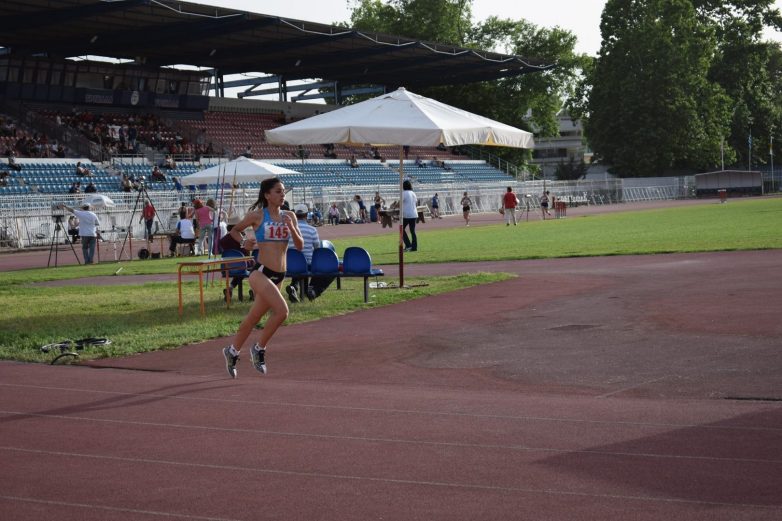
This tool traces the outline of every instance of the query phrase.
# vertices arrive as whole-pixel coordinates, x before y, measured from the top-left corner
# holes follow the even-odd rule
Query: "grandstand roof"
[[[4,0],[0,5],[3,29],[0,33],[0,45],[10,50],[12,57],[43,53],[53,57],[66,57],[92,55],[133,60],[151,66],[183,64],[214,68],[222,74],[261,72],[280,76],[285,80],[316,78],[349,84],[372,84],[413,87],[456,84],[490,80],[544,70],[554,66],[514,56],[480,51],[303,21],[171,0],[124,0],[105,2],[90,0]]]

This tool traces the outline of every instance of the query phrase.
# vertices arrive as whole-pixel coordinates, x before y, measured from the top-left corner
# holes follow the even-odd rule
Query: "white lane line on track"
[[[27,497],[0,495],[0,499],[4,500],[31,503],[61,507],[72,507],[114,512],[128,513],[170,518],[189,519],[203,521],[242,521],[237,519],[229,518],[207,517],[189,514],[179,514],[168,512],[155,511],[126,508],[92,504],[40,499]]]
[[[207,469],[222,470],[335,480],[346,480],[395,484],[503,492],[599,498],[698,505],[740,508],[752,508],[782,511],[782,507],[775,505],[749,504],[706,501],[666,497],[591,493],[552,489],[541,489],[522,487],[508,487],[465,483],[387,478],[338,474],[243,467],[230,465],[219,465],[144,458],[133,458],[52,451],[35,450],[0,446],[0,450],[9,450],[32,454],[136,463]]]
[[[541,447],[532,447],[520,445],[486,444],[403,439],[399,438],[382,438],[281,431],[273,431],[261,429],[248,429],[152,422],[111,419],[98,419],[86,417],[42,414],[0,410],[0,414],[28,417],[45,418],[72,421],[83,421],[112,424],[162,428],[195,430],[228,433],[245,433],[257,435],[330,440],[369,443],[386,443],[393,444],[464,448],[488,450],[507,450],[523,452],[536,452],[558,454],[580,454],[658,459],[708,461],[744,463],[782,464],[782,460],[719,457],[715,456],[696,456],[686,455],[592,450],[586,449],[564,449]]]
[[[13,387],[57,391],[62,391],[142,398],[158,398],[175,400],[229,403],[245,406],[277,407],[288,408],[292,407],[301,408],[363,412],[449,417],[484,419],[493,419],[566,423],[648,427],[655,428],[683,428],[740,431],[782,432],[782,427],[768,427],[675,423],[592,420],[576,418],[561,418],[551,417],[447,412],[428,410],[399,409],[313,404],[286,402],[255,401],[219,398],[180,396],[158,393],[138,393],[85,389],[56,387],[20,384],[12,384],[0,383],[0,387]],[[757,404],[740,404],[743,412],[757,411]],[[764,403],[763,410],[782,408],[782,406]]]

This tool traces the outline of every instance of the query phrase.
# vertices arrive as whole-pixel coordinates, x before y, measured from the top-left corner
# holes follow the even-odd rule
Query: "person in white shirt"
[[[61,203],[61,207],[75,215],[78,219],[79,233],[81,240],[83,256],[85,264],[94,264],[94,255],[99,234],[99,230],[100,222],[96,214],[91,211],[89,203],[83,203],[79,211]]]
[[[402,208],[403,226],[403,240],[405,247],[405,251],[417,251],[417,236],[415,231],[416,223],[418,218],[417,205],[417,195],[413,192],[411,183],[408,179],[403,182]],[[410,238],[408,238],[406,228],[410,228]]]
[[[194,254],[195,231],[192,219],[188,218],[186,212],[180,212],[180,218],[176,226],[176,233],[171,236],[170,244],[169,246],[170,256],[175,256],[176,246],[178,244],[189,244],[191,249],[191,254]]]

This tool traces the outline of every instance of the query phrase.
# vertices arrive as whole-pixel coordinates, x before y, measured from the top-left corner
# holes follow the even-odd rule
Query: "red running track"
[[[729,521],[782,519],[782,299],[781,250],[446,265],[409,265],[409,276],[482,270],[509,271],[520,276],[509,281],[280,329],[268,353],[269,375],[260,377],[243,358],[238,381],[227,378],[220,352],[224,339],[79,367],[0,362],[0,520],[340,520],[684,520]]]

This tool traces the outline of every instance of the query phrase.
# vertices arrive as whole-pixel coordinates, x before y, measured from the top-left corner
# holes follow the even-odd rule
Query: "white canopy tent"
[[[219,184],[227,182],[233,184],[255,181],[260,181],[281,175],[300,175],[300,173],[286,168],[241,156],[234,160],[220,164],[181,178],[181,184],[186,185]]]
[[[289,144],[293,145],[339,143],[386,145],[396,145],[400,147],[400,205],[402,200],[402,186],[404,174],[402,146],[452,146],[472,144],[524,148],[531,148],[533,144],[533,134],[410,92],[401,87],[395,91],[372,99],[266,131],[267,142],[278,144]],[[403,265],[403,225],[400,217],[399,236],[399,255],[400,287],[404,284]]]

